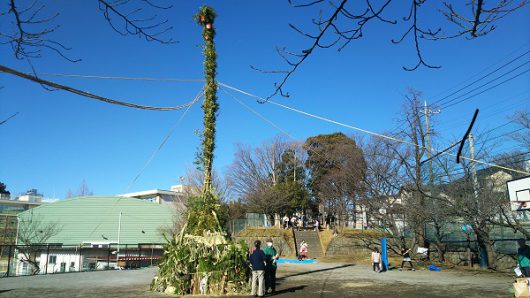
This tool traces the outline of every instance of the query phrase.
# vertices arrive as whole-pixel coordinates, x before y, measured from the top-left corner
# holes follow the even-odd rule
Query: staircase
[[[308,257],[312,259],[320,257],[324,255],[322,250],[322,246],[320,240],[319,235],[317,231],[298,231],[294,230],[295,243],[296,247],[298,253],[300,247],[300,243],[304,240],[308,245]]]

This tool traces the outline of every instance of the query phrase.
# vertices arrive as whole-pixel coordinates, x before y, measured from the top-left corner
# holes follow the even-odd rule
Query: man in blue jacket
[[[264,297],[264,273],[265,269],[266,257],[264,253],[261,249],[261,241],[257,239],[254,243],[254,247],[252,251],[249,256],[250,263],[252,270],[252,287],[251,294],[256,297]]]

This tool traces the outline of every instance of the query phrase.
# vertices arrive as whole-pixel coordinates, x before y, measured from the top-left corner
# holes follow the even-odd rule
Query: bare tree
[[[279,137],[265,143],[260,147],[255,148],[239,145],[234,157],[234,161],[227,174],[232,189],[241,199],[243,204],[250,210],[267,214],[272,220],[275,213],[284,214],[291,212],[297,203],[302,203],[298,208],[304,208],[303,203],[308,200],[305,185],[306,174],[302,174],[305,155],[300,143],[289,143]]]
[[[370,0],[364,1],[352,1],[346,0],[334,1],[314,0],[303,1],[287,0],[292,6],[298,8],[310,8],[318,7],[320,11],[319,16],[312,21],[315,29],[313,34],[310,30],[302,29],[293,24],[289,24],[290,28],[310,40],[309,45],[302,50],[294,51],[281,47],[276,48],[277,53],[286,64],[286,69],[278,70],[266,70],[253,66],[252,68],[265,73],[271,73],[280,75],[280,79],[275,84],[273,92],[267,99],[279,94],[288,97],[289,93],[284,90],[285,85],[290,77],[294,74],[307,59],[319,49],[337,48],[339,52],[353,41],[362,39],[366,28],[374,23],[380,22],[400,29],[399,38],[391,40],[396,45],[408,39],[414,44],[417,59],[417,63],[409,67],[402,67],[407,71],[412,71],[421,66],[432,68],[440,67],[426,62],[421,49],[421,41],[444,40],[464,36],[468,39],[476,38],[487,34],[494,30],[496,22],[527,4],[529,0],[499,0],[486,3],[482,0],[454,1],[454,5],[449,1],[440,1],[437,6],[433,1],[435,13],[443,14],[449,24],[425,25],[424,12],[428,9],[427,0],[413,0],[408,2],[408,9],[401,15],[401,11],[396,9],[391,12],[392,3],[397,6],[404,5],[401,1],[388,0],[376,3]],[[455,33],[443,28],[451,24],[459,28]],[[398,14],[390,15],[397,10]]]
[[[85,179],[83,179],[83,180],[79,186],[77,192],[76,191],[76,196],[92,196],[93,194],[93,193],[89,188],[87,183]]]
[[[402,197],[403,185],[407,183],[402,174],[403,166],[401,159],[391,147],[396,145],[382,139],[373,137],[366,142],[362,143],[363,151],[367,166],[366,175],[364,180],[365,186],[365,194],[361,202],[365,209],[369,226],[381,228],[392,235],[394,242],[402,246],[405,244],[400,241],[404,238],[405,218],[405,210],[403,206]]]
[[[47,6],[38,0],[25,1],[17,0],[9,0],[6,11],[0,13],[0,18],[9,19],[10,26],[5,26],[0,31],[1,43],[10,45],[16,58],[28,60],[32,58],[42,58],[42,50],[49,50],[72,62],[77,62],[81,60],[68,57],[65,53],[71,49],[50,36],[61,27],[55,22],[60,12],[47,12]],[[149,12],[149,10],[166,10],[170,8],[161,6],[146,0],[139,3],[127,0],[98,0],[99,9],[110,26],[121,35],[136,35],[144,38],[148,41],[154,41],[162,43],[173,43],[172,39],[167,39],[161,36],[172,28],[168,23],[168,19],[161,19],[157,14]]]
[[[511,118],[513,122],[514,122],[521,127],[510,135],[512,138],[523,146],[528,150],[530,149],[530,110],[521,110],[515,112]]]
[[[289,148],[289,144],[279,136],[271,141],[264,143],[261,147],[253,148],[242,145],[237,145],[237,149],[234,157],[234,161],[228,173],[228,178],[235,193],[243,197],[262,192],[278,182],[278,177],[280,169],[278,165],[281,163],[282,154]]]
[[[17,245],[19,260],[30,265],[31,269],[31,275],[40,273],[40,267],[37,258],[44,251],[48,240],[59,233],[62,228],[55,222],[46,222],[40,218],[30,217],[32,218],[20,217],[17,241]]]
[[[186,172],[186,175],[182,179],[183,184],[187,197],[195,195],[200,194],[202,190],[202,186],[204,179],[204,172],[196,167],[189,167]],[[221,202],[225,202],[231,199],[231,188],[228,179],[224,179],[219,175],[217,171],[213,170],[212,173],[212,182],[213,188],[216,194],[219,198]]]

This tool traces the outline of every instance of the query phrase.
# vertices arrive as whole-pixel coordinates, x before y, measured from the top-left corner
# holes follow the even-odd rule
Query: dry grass
[[[373,230],[368,230],[348,229],[343,229],[340,235],[344,237],[351,238],[379,238],[387,236],[391,236],[389,234],[381,231]]]
[[[292,239],[292,232],[289,230],[281,229],[277,227],[250,227],[243,230],[236,234],[237,237],[284,237],[286,238],[291,237]]]
[[[319,232],[319,236],[322,247],[324,253],[326,253],[330,243],[334,236],[333,237],[333,232],[330,230],[324,230]]]
[[[293,235],[291,230],[287,230],[276,227],[250,227],[243,230],[236,234],[236,237],[264,238],[271,237],[276,237],[283,238],[289,246],[293,252],[296,250],[294,243]]]

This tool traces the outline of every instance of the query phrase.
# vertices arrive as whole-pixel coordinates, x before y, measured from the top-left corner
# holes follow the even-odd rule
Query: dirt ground
[[[278,270],[278,281],[276,297],[334,297],[437,297],[514,297],[510,290],[514,278],[504,274],[492,273],[465,272],[452,270],[445,270],[434,272],[423,269],[415,271],[403,271],[393,270],[379,274],[371,271],[370,267],[365,264],[355,264],[340,262],[333,263],[299,264],[280,264]],[[0,279],[0,297],[169,297],[169,295],[148,292],[149,283],[156,272],[156,268],[135,270],[111,271],[76,273],[41,276],[5,278]]]

